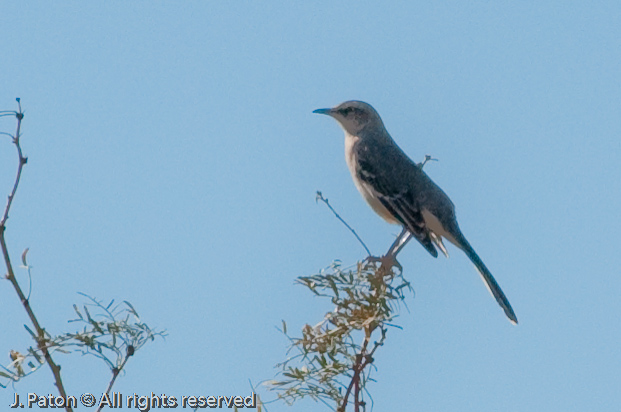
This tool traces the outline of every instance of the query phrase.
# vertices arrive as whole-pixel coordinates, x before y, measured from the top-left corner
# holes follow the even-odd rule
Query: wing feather
[[[398,182],[392,181],[386,174],[382,174],[378,169],[373,167],[373,163],[360,156],[356,173],[358,178],[365,183],[381,203],[397,220],[403,224],[432,256],[437,257],[438,252],[430,236],[422,215],[422,210],[416,201],[416,197],[414,193],[410,193],[411,189],[403,189],[403,186],[397,188]]]

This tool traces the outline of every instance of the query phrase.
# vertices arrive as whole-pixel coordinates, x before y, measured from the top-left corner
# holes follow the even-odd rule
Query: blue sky
[[[29,159],[8,225],[7,238],[14,261],[27,246],[33,271],[32,305],[49,332],[58,333],[71,329],[72,304],[85,301],[77,293],[132,302],[147,323],[170,334],[144,348],[130,363],[114,389],[125,394],[216,395],[249,394],[250,384],[274,377],[274,364],[284,359],[287,341],[276,329],[285,318],[292,332],[317,321],[331,307],[294,284],[294,277],[313,274],[336,258],[348,264],[365,257],[356,239],[314,197],[319,189],[377,255],[386,250],[399,230],[378,218],[357,193],[343,159],[343,133],[334,121],[311,112],[352,98],[367,101],[379,111],[391,135],[415,161],[429,154],[439,159],[425,170],[454,200],[461,228],[509,297],[521,324],[511,326],[464,255],[450,245],[451,259],[434,259],[415,242],[404,248],[399,258],[417,293],[397,320],[404,330],[390,329],[387,344],[376,354],[377,382],[370,387],[377,410],[450,411],[555,411],[616,410],[621,402],[621,362],[619,214],[621,203],[621,5],[617,2],[355,2],[88,2],[5,2],[0,9],[0,110],[11,110],[20,96],[25,112],[22,145]],[[76,355],[58,356],[68,393],[103,392],[110,376],[102,363]],[[0,351],[21,350],[31,343],[23,327],[27,319],[8,283],[0,287]],[[16,167],[14,149],[7,140],[0,143],[0,192],[8,194]],[[45,369],[15,386],[18,393],[55,393],[50,372]],[[322,410],[312,401],[304,401],[292,408],[272,403],[271,412]],[[12,402],[14,390],[0,390],[0,405]],[[0,129],[12,132],[15,124],[4,119]]]

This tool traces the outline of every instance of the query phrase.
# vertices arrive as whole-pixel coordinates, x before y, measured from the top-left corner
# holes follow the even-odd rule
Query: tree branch
[[[109,395],[116,380],[118,376],[123,369],[128,360],[134,353],[134,347],[130,345],[127,349],[126,357],[118,368],[112,368],[112,378],[108,386],[106,391],[106,395]],[[99,407],[96,412],[100,412],[106,404],[102,403]]]
[[[6,205],[0,225],[0,245],[7,270],[6,278],[11,282],[35,329],[37,346],[43,354],[54,376],[56,386],[61,396],[66,399],[67,397],[62,381],[60,373],[60,366],[55,363],[52,358],[47,346],[49,339],[47,333],[40,325],[28,301],[15,277],[5,239],[6,222],[8,219],[11,206],[18,188],[23,167],[27,162],[27,158],[23,156],[22,150],[20,144],[20,140],[21,122],[24,116],[19,98],[17,98],[18,107],[18,111],[13,113],[17,120],[16,134],[12,137],[12,142],[16,147],[18,155],[18,167],[16,177]],[[66,406],[66,412],[72,412],[72,408]]]
[[[333,208],[329,203],[328,199],[324,198],[321,192],[317,190],[316,195],[316,201],[320,200],[324,202],[337,218],[349,229],[364,248],[368,255],[371,256],[371,252],[366,245],[355,231]]]
[[[20,99],[18,97],[17,101],[19,110],[17,112],[13,112],[17,119],[17,129],[15,135],[11,137],[17,149],[19,162],[15,181],[11,192],[8,197],[8,201],[1,221],[0,222],[0,231],[3,235],[5,229],[5,225],[8,218],[10,208],[19,184],[23,167],[27,162],[27,158],[23,156],[19,140],[20,138],[21,122],[24,116],[21,107]]]

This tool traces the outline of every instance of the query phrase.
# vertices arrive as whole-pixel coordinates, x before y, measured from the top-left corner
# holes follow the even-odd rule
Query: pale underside
[[[355,185],[365,200],[376,213],[389,223],[401,225],[401,223],[380,201],[372,186],[357,177],[355,153],[353,147],[360,138],[350,134],[345,131],[345,156],[347,165]],[[423,208],[422,213],[425,224],[429,230],[432,240],[443,253],[448,258],[448,253],[442,242],[442,238],[447,239],[456,246],[460,247],[453,236],[448,233],[441,224],[437,217],[427,210]]]

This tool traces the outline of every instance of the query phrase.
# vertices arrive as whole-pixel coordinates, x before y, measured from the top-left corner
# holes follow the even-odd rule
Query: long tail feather
[[[464,238],[461,246],[463,250],[475,266],[482,278],[488,289],[493,296],[504,311],[506,315],[513,324],[517,324],[518,322],[517,318],[507,298],[494,278],[483,262],[468,242]]]

